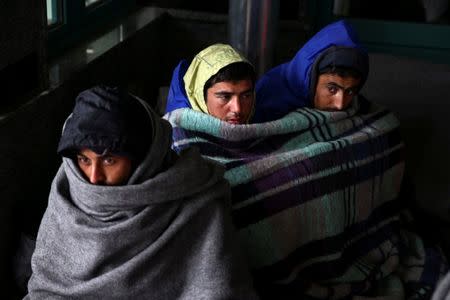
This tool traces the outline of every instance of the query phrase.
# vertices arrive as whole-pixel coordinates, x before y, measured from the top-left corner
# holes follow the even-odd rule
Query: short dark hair
[[[319,75],[326,74],[333,74],[337,75],[341,77],[350,77],[358,79],[362,78],[363,76],[359,71],[354,68],[349,67],[335,66],[329,66],[325,68],[321,70],[320,69]]]
[[[251,80],[254,88],[255,88],[256,74],[254,68],[251,64],[247,62],[242,61],[238,62],[232,63],[226,66],[219,70],[216,74],[212,76],[206,81],[203,90],[203,95],[206,102],[207,96],[207,90],[212,86],[217,83],[227,81],[235,82],[243,80]]]

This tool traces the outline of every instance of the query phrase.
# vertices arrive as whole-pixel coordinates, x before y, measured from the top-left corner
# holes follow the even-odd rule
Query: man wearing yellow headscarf
[[[209,114],[221,120],[231,124],[247,124],[252,114],[255,101],[254,92],[256,75],[253,67],[245,58],[245,57],[228,44],[215,44],[206,48],[197,54],[189,65],[183,60],[175,69],[170,88],[166,112],[169,112],[179,108],[184,108],[188,107],[194,110]]]

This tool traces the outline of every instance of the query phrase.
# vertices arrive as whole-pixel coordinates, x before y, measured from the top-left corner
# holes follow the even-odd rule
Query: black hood
[[[129,157],[133,160],[138,161],[142,160],[148,150],[151,143],[149,138],[151,130],[150,116],[140,101],[128,93],[117,88],[102,86],[97,86],[82,92],[78,95],[73,112],[66,121],[58,147],[58,153],[64,156],[70,156],[83,148],[88,148],[99,154],[106,152]]]

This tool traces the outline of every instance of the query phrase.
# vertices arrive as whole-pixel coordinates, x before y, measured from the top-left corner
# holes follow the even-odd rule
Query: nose
[[[89,180],[91,184],[103,184],[105,180],[105,174],[103,168],[98,164],[92,164],[89,176]]]
[[[241,104],[239,99],[240,98],[236,96],[232,98],[230,102],[230,108],[231,112],[239,114],[241,111]]]
[[[342,110],[346,107],[345,106],[347,100],[346,97],[342,91],[340,91],[335,95],[334,102],[334,108],[337,110]]]

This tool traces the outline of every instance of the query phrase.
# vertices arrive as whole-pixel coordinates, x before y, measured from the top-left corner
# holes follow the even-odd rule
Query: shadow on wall
[[[450,227],[449,198],[450,175],[448,171],[450,167],[450,158],[449,154],[450,142],[449,128],[450,112],[450,98],[448,90],[450,83],[450,66],[430,63],[422,61],[379,54],[371,54],[370,61],[370,71],[368,81],[362,92],[368,99],[386,106],[395,112],[400,121],[402,132],[406,147],[406,170],[413,184],[415,201],[419,208],[433,217],[437,217]]]

